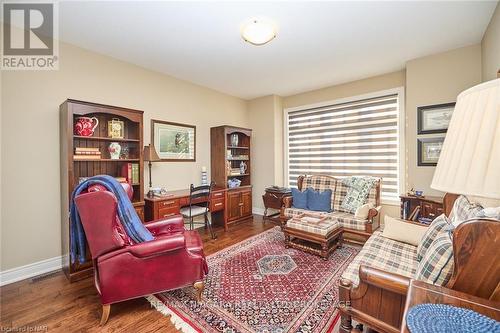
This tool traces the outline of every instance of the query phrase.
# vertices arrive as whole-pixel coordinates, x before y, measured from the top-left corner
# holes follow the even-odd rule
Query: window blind
[[[398,94],[321,107],[288,112],[287,124],[288,142],[286,149],[288,156],[288,185],[297,186],[297,176],[305,174],[326,174],[338,177],[369,175],[382,178],[381,191],[381,199],[385,201],[397,201],[399,197],[399,157],[398,134],[399,111]]]

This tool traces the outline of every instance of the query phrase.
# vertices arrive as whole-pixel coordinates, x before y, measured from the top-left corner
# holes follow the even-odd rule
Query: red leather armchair
[[[95,185],[90,187],[88,191],[78,196],[75,200],[90,250],[94,265],[95,286],[100,295],[103,306],[101,325],[105,324],[108,320],[111,304],[126,300],[192,285],[196,288],[198,301],[204,288],[203,280],[208,271],[201,240],[197,232],[185,230],[181,215],[167,219],[154,221],[145,224],[146,228],[152,233],[155,239],[151,241],[136,244],[126,235],[117,214],[117,198],[100,185]],[[131,187],[127,184],[123,186],[131,198],[132,192]]]

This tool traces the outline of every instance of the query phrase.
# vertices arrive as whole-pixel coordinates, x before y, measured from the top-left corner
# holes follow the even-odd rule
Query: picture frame
[[[417,138],[417,150],[418,154],[417,165],[420,166],[436,166],[439,158],[444,140],[444,137],[434,137],[430,138]]]
[[[451,103],[440,104],[425,106],[417,107],[417,122],[418,134],[425,134],[446,133],[449,125],[456,102]]]
[[[196,126],[185,124],[151,119],[151,140],[161,161],[176,162],[192,162],[196,161]]]

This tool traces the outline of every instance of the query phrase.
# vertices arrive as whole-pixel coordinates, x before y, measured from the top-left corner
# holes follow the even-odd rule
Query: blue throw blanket
[[[106,175],[99,175],[90,178],[78,185],[73,191],[70,206],[70,222],[72,225],[70,236],[70,242],[71,246],[70,253],[72,264],[78,258],[80,263],[85,262],[86,252],[86,239],[84,230],[74,200],[82,192],[92,185],[98,184],[103,186],[117,197],[118,205],[117,211],[119,218],[127,234],[134,242],[138,243],[152,240],[154,239],[148,229],[144,227],[125,191],[120,183],[113,177]]]

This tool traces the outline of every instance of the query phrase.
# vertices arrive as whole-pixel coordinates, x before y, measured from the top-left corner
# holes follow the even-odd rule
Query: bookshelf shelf
[[[243,146],[227,146],[227,149],[250,149],[249,147]]]
[[[139,143],[140,141],[140,139],[120,138],[101,137],[95,136],[83,136],[73,135],[74,139],[78,139],[91,140],[100,141],[119,142],[135,142]]]
[[[78,159],[74,159],[74,162],[140,162],[140,159],[81,159],[83,160]]]
[[[138,215],[144,222],[144,199],[143,186],[144,182],[143,171],[143,111],[68,99],[60,107],[61,187],[61,230],[63,258],[69,258],[71,224],[68,215],[71,195],[75,186],[84,178],[105,174],[115,177],[125,177],[133,187],[133,196],[131,200]],[[72,263],[67,260],[63,261],[63,270],[71,282],[84,278],[92,274],[93,266],[89,252],[86,260],[82,265],[78,262]],[[96,117],[99,123],[91,136],[80,136],[74,134],[74,125],[79,117]],[[118,120],[123,122],[123,138],[110,138],[108,132],[108,122]],[[111,159],[108,149],[111,142],[117,142],[121,147],[124,159]],[[84,155],[89,159],[77,159],[73,157],[84,151],[100,152],[100,155],[94,156]],[[77,153],[75,148],[83,148]]]

